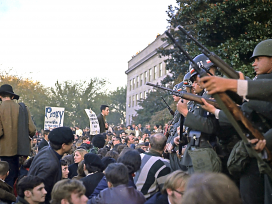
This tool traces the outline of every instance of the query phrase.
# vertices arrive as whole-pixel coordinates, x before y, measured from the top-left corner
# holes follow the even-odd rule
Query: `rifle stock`
[[[153,87],[161,89],[167,91],[171,92],[172,95],[175,95],[184,99],[197,102],[199,104],[204,105],[204,104],[201,99],[202,98],[203,98],[210,104],[219,109],[220,108],[216,101],[211,99],[205,98],[194,94],[188,93],[184,91],[181,92],[175,91],[171,89],[161,86],[147,82],[146,85],[153,86]]]

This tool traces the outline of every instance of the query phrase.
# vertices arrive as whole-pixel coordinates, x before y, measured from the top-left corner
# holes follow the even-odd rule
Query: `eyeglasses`
[[[176,190],[172,190],[183,196],[184,192],[185,191],[181,192]]]

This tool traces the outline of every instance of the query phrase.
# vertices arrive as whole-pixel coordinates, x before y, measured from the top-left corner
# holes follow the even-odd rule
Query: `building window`
[[[148,74],[146,70],[145,75],[145,79],[144,83],[148,82]]]
[[[146,99],[146,91],[144,91],[144,99]]]
[[[149,83],[152,79],[152,69],[149,69]]]
[[[162,77],[163,72],[162,69],[162,63],[160,63],[159,66],[159,77]]]
[[[137,102],[139,99],[139,95],[137,93],[136,96],[135,106],[137,106]]]
[[[140,92],[140,100],[144,99],[143,98],[142,92]]]
[[[140,77],[140,86],[144,85],[143,84],[143,74],[141,74]]]
[[[140,84],[139,80],[139,76],[137,76],[137,84],[136,88],[140,87],[139,86],[139,82]]]
[[[131,107],[131,97],[129,97],[129,102],[128,107]]]
[[[133,78],[133,91],[135,88],[135,78]]]
[[[157,71],[157,66],[154,66],[154,79],[153,77],[154,81],[156,79]]]
[[[129,122],[128,124],[130,124],[131,118],[130,114],[128,118],[129,119],[128,123]]]
[[[135,96],[133,94],[132,99],[132,107],[134,107]]]
[[[132,80],[130,80],[130,92],[132,89]]]

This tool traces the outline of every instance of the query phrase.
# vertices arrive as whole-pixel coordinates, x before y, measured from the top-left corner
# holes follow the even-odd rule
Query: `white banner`
[[[94,112],[90,109],[85,109],[85,111],[89,118],[90,122],[90,135],[95,135],[100,133],[100,129],[98,120],[96,115],[95,112]]]
[[[47,106],[46,108],[45,106],[45,117],[44,126],[44,130],[51,130],[58,127],[63,127],[64,116],[64,112],[65,108],[59,107],[51,107]]]

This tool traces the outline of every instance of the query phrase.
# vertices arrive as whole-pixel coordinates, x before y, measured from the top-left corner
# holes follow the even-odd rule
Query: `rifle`
[[[162,99],[166,105],[171,115],[174,116],[175,113],[174,112],[169,106],[162,96],[161,97]]]
[[[205,98],[194,94],[188,93],[185,91],[183,91],[179,92],[165,87],[154,84],[147,82],[146,85],[152,86],[156,88],[163,89],[161,90],[169,91],[171,94],[187,100],[194,101],[199,104],[204,105],[204,104],[201,99],[202,98],[203,98],[210,104],[214,106],[219,109],[220,108],[216,101],[211,99]]]
[[[243,115],[243,113],[237,106],[230,98],[226,93],[218,93],[213,95],[213,96],[221,108],[225,113],[228,119],[231,123],[241,138],[249,148],[248,148],[251,154],[260,162],[261,166],[265,167],[264,171],[272,180],[272,173],[271,169],[268,164],[264,161],[262,159],[252,147],[252,146],[248,141],[247,137],[248,133],[245,133],[243,129],[236,120],[238,118],[249,132],[252,135],[256,138],[260,140],[261,140],[265,139],[263,135],[256,129],[252,126],[251,122]],[[166,31],[165,33],[171,40],[180,50],[191,62],[193,64],[191,64],[195,70],[200,76],[201,77],[208,76],[206,72],[197,65],[190,56],[175,40],[171,35],[170,33]],[[267,161],[271,162],[272,158],[271,152],[269,151],[267,147],[265,147],[266,152],[267,150],[268,157]],[[184,30],[186,33],[186,35],[190,35],[188,33]]]
[[[220,72],[221,71],[229,78],[235,79],[239,79],[239,73],[237,72],[230,66],[225,62],[218,56],[215,53],[211,52],[205,47],[201,44],[191,35],[181,26],[180,25],[176,27],[182,32],[195,42],[197,46],[198,46],[201,48],[201,52],[208,57],[215,66],[220,68]]]

